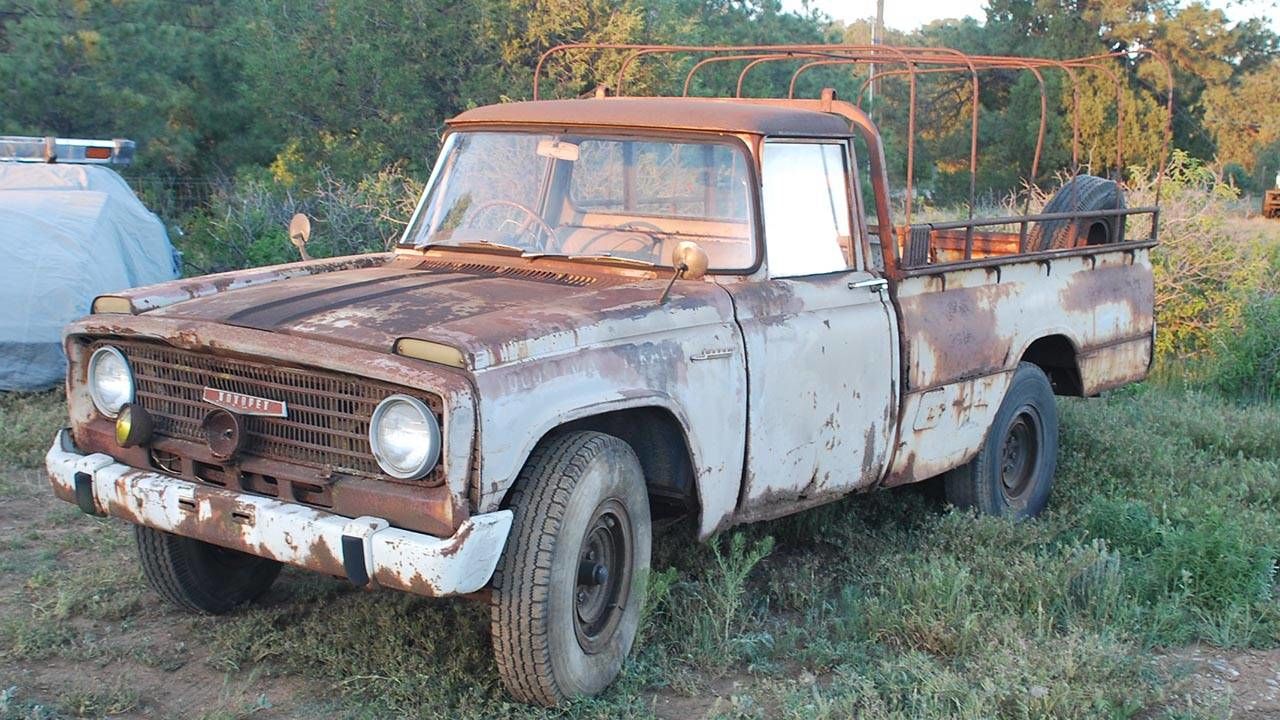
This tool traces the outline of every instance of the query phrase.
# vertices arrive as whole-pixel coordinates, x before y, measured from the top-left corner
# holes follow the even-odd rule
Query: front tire
[[[618,438],[598,432],[571,432],[552,439],[536,449],[517,480],[509,505],[515,514],[509,541],[494,576],[491,609],[491,632],[500,677],[511,695],[523,702],[552,706],[572,697],[596,694],[615,680],[636,636],[650,561],[651,531],[647,493],[639,461],[630,446]]]
[[[968,463],[947,473],[945,479],[947,500],[959,508],[973,508],[984,514],[1011,517],[1019,520],[1035,517],[1046,507],[1052,489],[1058,446],[1058,421],[1052,387],[1045,373],[1034,364],[1022,362],[1018,367],[985,440],[975,457]]]
[[[222,614],[258,598],[271,586],[281,570],[281,563],[135,524],[135,536],[142,568],[150,586],[166,600],[184,609],[207,614]]]

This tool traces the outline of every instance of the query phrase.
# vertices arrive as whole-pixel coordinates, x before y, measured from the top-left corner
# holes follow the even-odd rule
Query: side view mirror
[[[703,278],[707,272],[709,261],[706,251],[695,242],[686,240],[678,243],[672,251],[672,265],[683,279],[696,280]]]
[[[291,219],[288,228],[289,240],[298,250],[302,259],[307,260],[311,259],[305,247],[309,239],[311,232],[311,223],[309,217],[302,213],[297,213]]]
[[[676,279],[699,280],[706,275],[709,263],[708,254],[694,241],[680,241],[672,250],[671,262],[674,272],[669,282],[659,299],[658,304],[664,303]]]

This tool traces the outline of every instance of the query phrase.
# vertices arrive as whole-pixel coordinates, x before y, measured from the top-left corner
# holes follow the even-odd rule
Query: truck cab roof
[[[672,97],[608,97],[604,98],[525,101],[485,106],[466,111],[448,122],[453,129],[474,129],[478,126],[502,126],[523,125],[581,127],[633,128],[796,136],[847,136],[850,132],[849,120],[838,115],[800,107],[788,100],[766,100]]]

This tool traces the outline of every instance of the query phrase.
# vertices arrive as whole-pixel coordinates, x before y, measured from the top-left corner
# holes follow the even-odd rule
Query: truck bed
[[[972,260],[905,269],[892,287],[901,335],[902,399],[897,440],[883,485],[895,485],[926,479],[970,460],[981,444],[1019,362],[1031,358],[1053,370],[1049,373],[1056,395],[1090,396],[1146,377],[1151,361],[1154,336],[1154,286],[1149,254],[1156,242],[1148,240],[1034,253],[1017,253],[1014,238],[990,235],[973,244]],[[943,249],[956,239],[944,237]]]

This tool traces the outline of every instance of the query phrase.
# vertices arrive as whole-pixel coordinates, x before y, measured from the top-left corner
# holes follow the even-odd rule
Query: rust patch
[[[875,452],[878,438],[877,425],[873,422],[869,426],[864,434],[864,443],[859,486],[869,487],[874,484],[878,476],[880,467],[876,460]]]
[[[1010,284],[1000,284],[899,296],[905,344],[904,359],[906,363],[905,390],[930,387],[951,382],[954,378],[969,377],[999,370],[1006,364],[1013,338],[1008,331],[1001,332],[997,311],[1000,303],[1016,301],[1017,288]]]
[[[1127,307],[1129,320],[1136,325],[1148,320],[1147,328],[1153,315],[1154,299],[1154,281],[1150,271],[1143,272],[1146,266],[1114,263],[1109,262],[1099,267],[1074,274],[1066,286],[1059,294],[1060,305],[1066,312],[1091,314],[1096,313],[1099,303],[1119,303]]]
[[[438,596],[439,592],[435,584],[425,577],[419,572],[415,572],[413,576],[407,579],[404,583],[404,589],[414,594],[431,597]]]
[[[448,541],[441,550],[440,554],[444,557],[452,557],[460,551],[463,545],[470,536],[474,527],[469,524],[464,527],[452,537]]]
[[[333,574],[342,575],[345,570],[342,561],[335,556],[322,538],[317,538],[308,545],[305,560],[308,566]]]
[[[891,471],[885,478],[882,484],[883,487],[893,487],[911,482],[913,482],[916,478],[915,466],[917,461],[917,451],[912,449],[907,455],[900,468]]]

